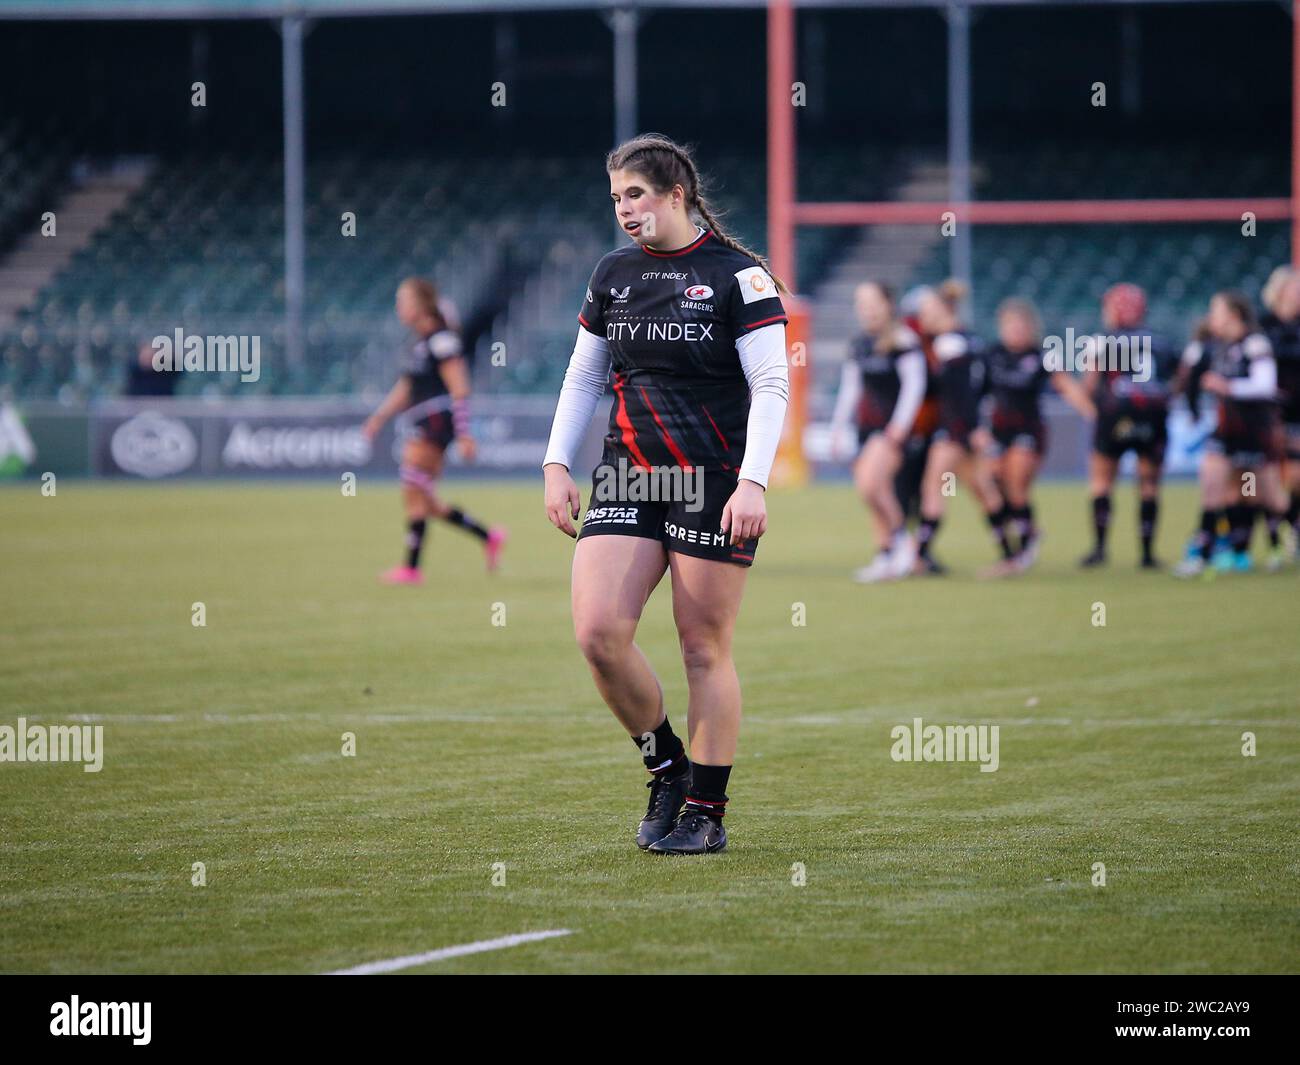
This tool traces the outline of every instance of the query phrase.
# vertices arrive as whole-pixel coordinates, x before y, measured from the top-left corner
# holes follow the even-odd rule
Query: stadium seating
[[[284,364],[283,173],[275,159],[234,156],[169,160],[0,338],[0,384],[21,395],[92,395],[119,391],[127,363],[142,342],[161,331],[261,335],[263,379],[239,391],[299,394],[377,391],[387,386],[402,333],[391,312],[395,284],[406,274],[432,274],[465,315],[480,311],[479,343],[505,342],[505,366],[477,359],[478,387],[505,392],[551,391],[558,387],[572,343],[574,303],[595,260],[618,240],[602,191],[573,195],[591,184],[591,160],[567,157],[465,158],[452,161],[352,156],[310,159],[307,186],[307,358],[298,368]],[[1289,235],[1282,224],[1262,224],[1252,239],[1227,225],[983,226],[975,230],[975,326],[988,330],[997,301],[1013,293],[1036,300],[1049,327],[1095,326],[1098,296],[1109,282],[1123,277],[1149,289],[1154,326],[1181,338],[1214,289],[1235,285],[1255,294],[1271,267],[1289,256]],[[983,152],[977,158],[977,195],[985,199],[1283,194],[1286,160],[1266,152],[1229,153],[1219,165],[1177,145],[1103,151],[1084,145],[1041,145],[1032,150]],[[800,161],[799,196],[812,201],[887,198],[908,157],[903,151],[865,148],[803,153]],[[755,247],[766,247],[765,166],[761,157],[702,158],[729,230]],[[36,193],[34,183],[57,175],[68,160],[42,148],[43,169],[15,147],[11,130],[0,133],[0,206],[0,228],[20,224]],[[801,289],[814,288],[855,233],[850,229],[803,227],[798,234]],[[916,271],[916,282],[938,280],[947,274],[947,247],[941,244]],[[181,394],[228,390],[236,384],[197,377],[180,383]],[[342,235],[344,212],[356,213],[356,236]]]

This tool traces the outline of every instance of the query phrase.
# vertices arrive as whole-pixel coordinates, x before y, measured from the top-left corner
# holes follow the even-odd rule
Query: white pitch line
[[[350,968],[330,972],[324,975],[369,975],[390,972],[456,957],[512,947],[532,942],[570,935],[573,931],[566,929],[558,929],[515,934],[497,938],[443,948],[415,955],[411,955],[364,964]]]

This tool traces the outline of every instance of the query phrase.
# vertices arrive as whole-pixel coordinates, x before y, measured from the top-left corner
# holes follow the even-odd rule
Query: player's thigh
[[[1257,497],[1267,509],[1276,512],[1284,511],[1288,501],[1283,479],[1283,471],[1281,462],[1268,462],[1258,468],[1257,476],[1258,480]],[[1243,486],[1243,496],[1245,491]]]
[[[402,460],[403,464],[413,466],[434,477],[440,476],[443,463],[443,453],[441,448],[424,438],[418,436],[410,439],[403,445]]]
[[[965,480],[972,473],[969,461],[970,453],[961,444],[951,440],[936,440],[931,444],[927,458],[923,484],[932,489],[941,489],[944,483],[945,475],[954,474]]]
[[[1198,478],[1204,505],[1213,508],[1222,507],[1228,503],[1228,488],[1231,471],[1231,466],[1226,456],[1213,452],[1207,452],[1203,454],[1198,471]]]
[[[716,654],[728,654],[748,574],[748,567],[727,562],[700,558],[669,551],[669,565],[671,572],[673,615],[686,666],[707,664]]]
[[[594,535],[581,537],[575,546],[571,580],[571,603],[575,636],[583,647],[626,642],[632,639],[646,602],[667,569],[667,553],[661,541],[639,536],[613,535]]]

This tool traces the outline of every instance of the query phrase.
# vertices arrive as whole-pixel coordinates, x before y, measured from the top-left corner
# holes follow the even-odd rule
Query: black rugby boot
[[[679,812],[686,798],[691,776],[688,763],[670,780],[656,775],[647,784],[650,794],[646,813],[639,825],[637,835],[637,846],[646,849],[667,835],[672,831]]]
[[[649,853],[679,855],[716,853],[724,849],[727,841],[726,832],[721,820],[702,813],[692,812],[688,809],[683,813],[670,833],[647,848]]]

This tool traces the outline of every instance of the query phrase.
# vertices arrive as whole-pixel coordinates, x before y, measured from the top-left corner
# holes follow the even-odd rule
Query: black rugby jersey
[[[687,246],[671,253],[630,245],[606,254],[595,267],[578,317],[583,328],[606,339],[610,351],[614,397],[603,461],[626,459],[629,465],[738,470],[744,455],[750,392],[735,344],[739,338],[763,326],[787,322],[773,279],[748,256],[726,247],[709,232],[703,232]]]
[[[1279,398],[1284,419],[1288,424],[1300,423],[1300,321],[1286,322],[1270,312],[1261,320],[1261,328],[1270,341],[1277,364]]]
[[[961,330],[937,335],[931,342],[938,368],[934,375],[937,383],[940,427],[969,431],[978,424],[979,405],[987,384],[984,343],[977,335]]]
[[[1130,370],[1103,370],[1096,400],[1101,413],[1117,413],[1127,410],[1167,407],[1170,401],[1172,384],[1181,358],[1167,339],[1144,329],[1129,332],[1099,336],[1096,355],[1104,368],[1112,356],[1121,360],[1127,355]],[[1134,380],[1139,371],[1144,380]]]
[[[1044,353],[1039,347],[1013,353],[1000,343],[990,349],[987,359],[989,382],[994,399],[992,419],[995,426],[1014,428],[1035,426],[1041,423],[1040,394],[1052,374],[1047,368]]]
[[[924,358],[921,340],[913,331],[902,325],[896,325],[891,351],[881,350],[879,341],[868,333],[860,333],[850,343],[848,357],[856,367],[862,386],[856,417],[859,433],[885,429],[892,417],[901,389],[901,381],[897,367],[898,360],[907,354],[919,354]]]
[[[1231,381],[1249,378],[1252,363],[1260,358],[1270,359],[1274,357],[1272,348],[1266,336],[1258,330],[1233,343],[1216,343],[1211,351],[1210,369]],[[1221,421],[1235,422],[1239,418],[1246,422],[1263,417],[1274,417],[1273,412],[1276,397],[1241,399],[1224,395],[1220,400]]]
[[[439,364],[444,360],[462,355],[460,337],[451,329],[442,329],[408,344],[403,352],[400,365],[401,373],[409,378],[411,387],[409,410],[417,406],[431,410],[450,405],[449,393],[441,374]]]

